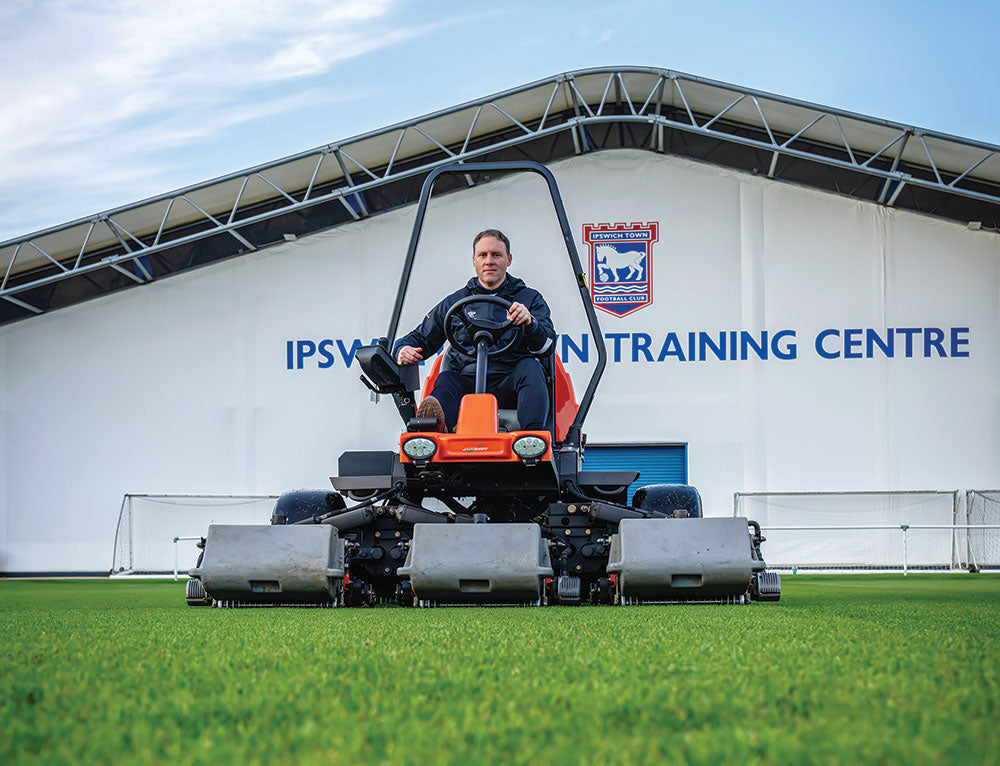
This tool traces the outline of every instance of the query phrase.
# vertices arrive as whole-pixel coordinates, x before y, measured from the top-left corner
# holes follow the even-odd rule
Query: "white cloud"
[[[164,176],[168,163],[162,151],[206,141],[235,125],[305,107],[309,101],[343,99],[343,93],[320,93],[303,78],[328,73],[338,63],[421,34],[425,29],[396,30],[388,23],[392,0],[165,0],[155,3],[139,0],[54,0],[38,3],[8,1],[0,13],[0,75],[5,117],[0,123],[0,198],[18,202],[0,213],[0,238],[27,233],[26,196],[90,187],[92,199],[104,199],[103,185],[145,194],[166,189],[131,189],[128,183]]]

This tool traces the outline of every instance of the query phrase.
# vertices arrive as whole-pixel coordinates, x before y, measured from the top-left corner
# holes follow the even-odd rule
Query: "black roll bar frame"
[[[509,161],[505,162],[479,162],[457,163],[438,167],[429,173],[422,186],[416,215],[387,333],[388,349],[392,349],[396,339],[396,335],[427,208],[435,181],[443,175],[478,173],[496,173],[533,172],[541,175],[547,184],[570,260],[595,344],[598,356],[596,365],[584,394],[579,403],[579,409],[563,444],[574,447],[580,447],[582,427],[591,405],[598,385],[607,364],[607,353],[602,332],[591,300],[586,278],[572,234],[561,196],[554,176],[550,170],[540,163],[529,161]]]

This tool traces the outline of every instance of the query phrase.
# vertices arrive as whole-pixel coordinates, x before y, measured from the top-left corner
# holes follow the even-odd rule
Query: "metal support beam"
[[[998,147],[666,70],[644,67],[613,67],[565,73],[359,136],[136,203],[1,243],[10,260],[0,265],[4,273],[0,294],[2,298],[110,267],[137,279],[130,266],[151,279],[144,257],[212,237],[231,236],[247,249],[257,249],[238,229],[338,200],[355,220],[399,203],[390,195],[379,201],[382,187],[425,175],[443,162],[468,162],[492,153],[513,150],[535,156],[529,145],[537,141],[554,148],[568,136],[577,155],[596,149],[612,135],[623,146],[668,151],[666,132],[682,141],[687,134],[713,139],[714,146],[741,147],[759,156],[753,161],[765,164],[769,177],[776,177],[780,158],[851,171],[881,183],[879,191],[860,195],[894,206],[905,188],[934,190],[948,199],[976,200],[1000,208],[1000,180],[993,165],[987,174],[980,169],[1000,152]],[[920,136],[927,172],[902,159],[911,135]],[[247,185],[254,176],[274,191],[273,197],[246,204]],[[329,153],[336,157],[343,177],[324,182],[324,193],[316,194]],[[278,185],[269,179],[271,169],[285,169],[293,162],[302,179]],[[503,124],[487,132],[480,117],[487,108],[503,116]],[[820,144],[817,136],[828,136],[831,130],[809,132],[826,120],[833,120],[839,139]],[[176,218],[175,202],[186,201],[203,219]],[[211,189],[214,207],[210,210],[194,202],[196,192]],[[760,118],[747,119],[736,107],[748,99]],[[389,157],[373,162],[372,146],[393,147]],[[430,148],[406,142],[410,130],[422,136]],[[347,159],[361,170],[365,183],[348,168]],[[95,236],[102,221],[113,236]],[[965,157],[965,167],[955,167],[954,157]],[[891,163],[880,161],[896,146]],[[224,183],[233,188],[221,194]]]

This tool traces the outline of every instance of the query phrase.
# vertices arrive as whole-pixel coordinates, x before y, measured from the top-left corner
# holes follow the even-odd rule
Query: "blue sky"
[[[740,2],[689,3],[628,0],[617,2],[404,2],[400,0],[6,0],[0,11],[0,85],[5,103],[0,121],[0,241],[307,149],[571,69],[622,64],[663,67],[1000,145],[1000,103],[996,91],[996,4],[989,2]]]

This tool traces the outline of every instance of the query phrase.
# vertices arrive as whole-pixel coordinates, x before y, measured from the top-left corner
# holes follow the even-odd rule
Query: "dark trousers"
[[[541,363],[536,358],[521,359],[510,373],[488,374],[486,391],[496,396],[499,409],[517,409],[519,422],[522,430],[546,430],[546,420],[549,404],[549,395]],[[475,376],[446,370],[439,373],[432,394],[440,403],[444,411],[447,424],[450,430],[456,426],[461,399],[464,395],[475,392]]]

